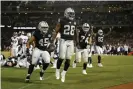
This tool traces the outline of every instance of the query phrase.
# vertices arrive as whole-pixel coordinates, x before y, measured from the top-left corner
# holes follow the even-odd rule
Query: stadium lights
[[[12,26],[7,26],[9,28]]]
[[[51,14],[53,14],[52,11]]]
[[[30,8],[25,8],[28,9]]]
[[[83,13],[82,11],[81,14]]]
[[[20,14],[20,13],[19,12],[19,14]]]
[[[110,13],[110,9],[108,12]]]
[[[0,27],[5,27],[5,25],[0,25]]]
[[[44,9],[45,9],[45,8],[44,7]]]
[[[36,29],[36,27],[13,27],[13,29]]]
[[[58,14],[60,14],[59,11]]]
[[[25,14],[27,14],[26,12]]]

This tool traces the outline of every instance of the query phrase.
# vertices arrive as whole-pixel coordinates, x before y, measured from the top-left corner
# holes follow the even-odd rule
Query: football
[[[47,51],[49,52],[53,52],[55,49],[56,48],[54,44],[52,43],[48,46]]]

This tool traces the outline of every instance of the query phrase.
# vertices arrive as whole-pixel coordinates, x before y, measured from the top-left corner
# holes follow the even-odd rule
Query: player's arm
[[[30,45],[34,43],[32,42],[35,42],[35,36],[32,36],[27,43],[26,47],[27,45],[27,48],[30,48]]]
[[[94,26],[91,26],[91,36],[96,36],[96,32],[95,34],[93,30]]]
[[[91,45],[92,43],[92,36],[90,36],[88,40],[88,44]]]
[[[53,43],[61,27],[61,25],[62,24],[58,23],[55,28],[55,32],[53,32],[51,40],[51,43]]]
[[[113,28],[109,28],[110,31],[106,34],[103,36],[107,36],[111,33],[112,29]]]

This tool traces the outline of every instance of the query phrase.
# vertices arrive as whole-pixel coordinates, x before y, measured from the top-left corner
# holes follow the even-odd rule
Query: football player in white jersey
[[[13,35],[13,37],[11,37],[11,57],[17,57],[18,47],[18,41],[17,32],[14,32]]]
[[[53,52],[53,56],[52,56],[54,60],[53,65],[51,68],[56,68],[57,61],[59,56],[59,43],[60,37],[60,33],[58,33],[56,37],[56,39],[54,43],[55,43],[56,47],[55,51]]]

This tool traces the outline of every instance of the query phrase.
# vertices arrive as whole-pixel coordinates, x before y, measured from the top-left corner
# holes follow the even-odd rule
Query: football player
[[[46,21],[42,21],[38,24],[37,29],[38,30],[35,30],[30,40],[28,41],[27,46],[27,55],[29,54],[29,50],[30,44],[34,43],[33,42],[35,43],[35,47],[33,51],[32,56],[31,65],[29,66],[28,73],[26,78],[26,82],[29,82],[30,78],[31,75],[34,69],[34,67],[36,64],[40,56],[42,57],[43,62],[43,66],[41,71],[40,72],[40,80],[43,80],[43,76],[44,72],[47,68],[49,66],[50,60],[50,55],[48,51],[52,51],[47,49],[51,48],[50,47],[49,42],[50,42],[50,38],[51,34],[48,33],[49,26],[47,22]]]
[[[70,65],[70,61],[72,54],[73,56],[74,48],[74,34],[75,34],[74,32],[76,28],[75,13],[74,9],[70,8],[67,8],[64,13],[64,17],[59,19],[55,29],[55,35],[54,33],[52,37],[52,41],[53,43],[59,31],[61,35],[59,49],[59,59],[57,60],[56,73],[55,72],[56,76],[56,79],[60,79],[60,68],[62,63],[64,59],[66,59],[65,61],[64,68],[61,74],[61,81],[64,82],[65,82],[65,76],[68,69]]]
[[[55,43],[56,47],[56,48],[53,54],[53,60],[54,58],[53,66],[50,68],[56,68],[58,57],[59,59],[59,43],[60,37],[60,33],[58,33],[56,37]]]
[[[102,46],[103,48],[104,37],[110,34],[111,33],[111,29],[110,27],[110,31],[106,34],[104,36],[103,31],[102,29],[99,29],[95,37],[95,48],[98,55],[98,65],[99,67],[103,67],[102,63],[101,62],[101,54],[103,54],[103,50]]]
[[[87,46],[89,42],[87,41],[90,39],[91,35],[90,33],[91,33],[90,29],[90,25],[88,23],[84,23],[82,26],[82,28],[78,31],[80,32],[76,32],[79,34],[76,35],[77,39],[76,44],[77,45],[76,52],[76,57],[74,58],[76,58],[73,64],[73,68],[77,67],[76,66],[76,63],[81,61],[81,55],[84,62],[83,63],[83,68],[82,73],[86,75],[87,74],[86,69],[88,61],[88,51]]]
[[[18,47],[18,41],[17,32],[14,32],[13,35],[13,37],[11,37],[11,57],[17,57]]]

